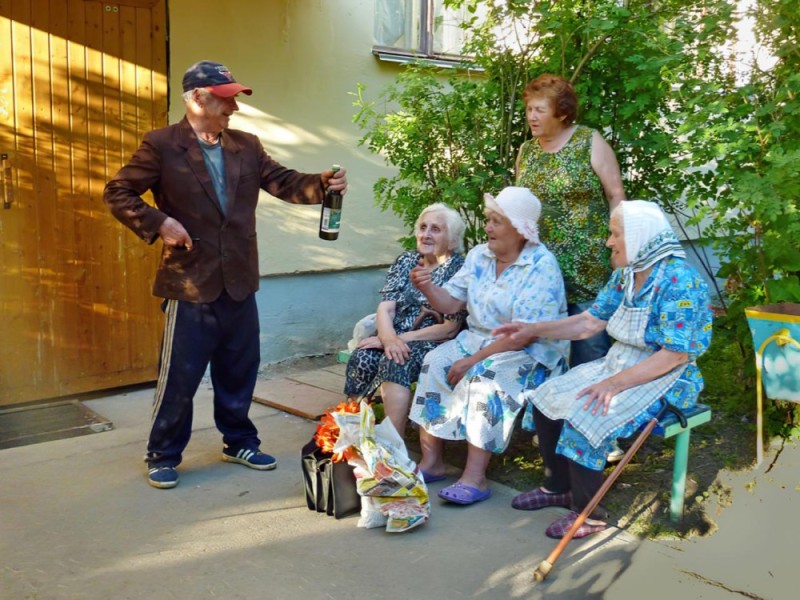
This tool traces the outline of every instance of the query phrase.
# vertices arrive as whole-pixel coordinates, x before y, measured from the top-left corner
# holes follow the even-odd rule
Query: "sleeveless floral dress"
[[[605,246],[608,235],[609,211],[601,183],[591,166],[592,129],[578,125],[568,143],[556,153],[544,152],[536,139],[529,140],[521,146],[516,185],[529,188],[542,202],[542,214],[539,222],[540,238],[556,257],[565,279],[568,303],[573,304],[591,302],[603,287],[611,274],[609,251]]]

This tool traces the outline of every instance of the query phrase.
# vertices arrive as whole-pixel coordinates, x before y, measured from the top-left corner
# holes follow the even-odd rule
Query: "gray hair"
[[[448,249],[460,253],[464,252],[464,236],[466,228],[466,224],[460,214],[455,210],[449,206],[443,203],[435,203],[426,207],[419,215],[415,223],[414,232],[416,236],[419,232],[419,226],[424,216],[433,213],[440,212],[444,213],[449,243],[448,244]]]
[[[212,94],[210,91],[204,88],[196,88],[182,93],[182,97],[185,104],[187,104],[193,100],[195,91],[200,92],[203,96]]]

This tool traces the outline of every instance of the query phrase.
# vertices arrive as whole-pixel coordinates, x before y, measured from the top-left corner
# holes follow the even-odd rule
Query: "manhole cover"
[[[0,449],[8,448],[73,437],[110,430],[114,427],[112,422],[83,405],[79,400],[53,402],[52,403],[0,410]]]

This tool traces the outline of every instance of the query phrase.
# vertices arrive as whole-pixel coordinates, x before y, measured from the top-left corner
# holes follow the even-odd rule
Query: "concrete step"
[[[345,382],[344,369],[337,369],[338,365],[332,367],[309,371],[287,376],[286,379],[292,380],[307,385],[343,395],[344,383]],[[343,364],[338,366],[344,367]]]
[[[344,378],[344,365],[340,364],[313,370],[298,372],[286,377],[257,381],[253,398],[255,402],[311,420],[317,420],[330,408],[347,399],[343,394]]]

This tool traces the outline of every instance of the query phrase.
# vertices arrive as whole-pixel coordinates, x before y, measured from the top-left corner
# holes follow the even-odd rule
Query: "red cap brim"
[[[229,98],[241,93],[248,95],[252,95],[252,89],[244,86],[238,83],[227,83],[229,84],[224,84],[212,86],[208,86],[206,89],[211,93],[216,96],[224,98]]]

